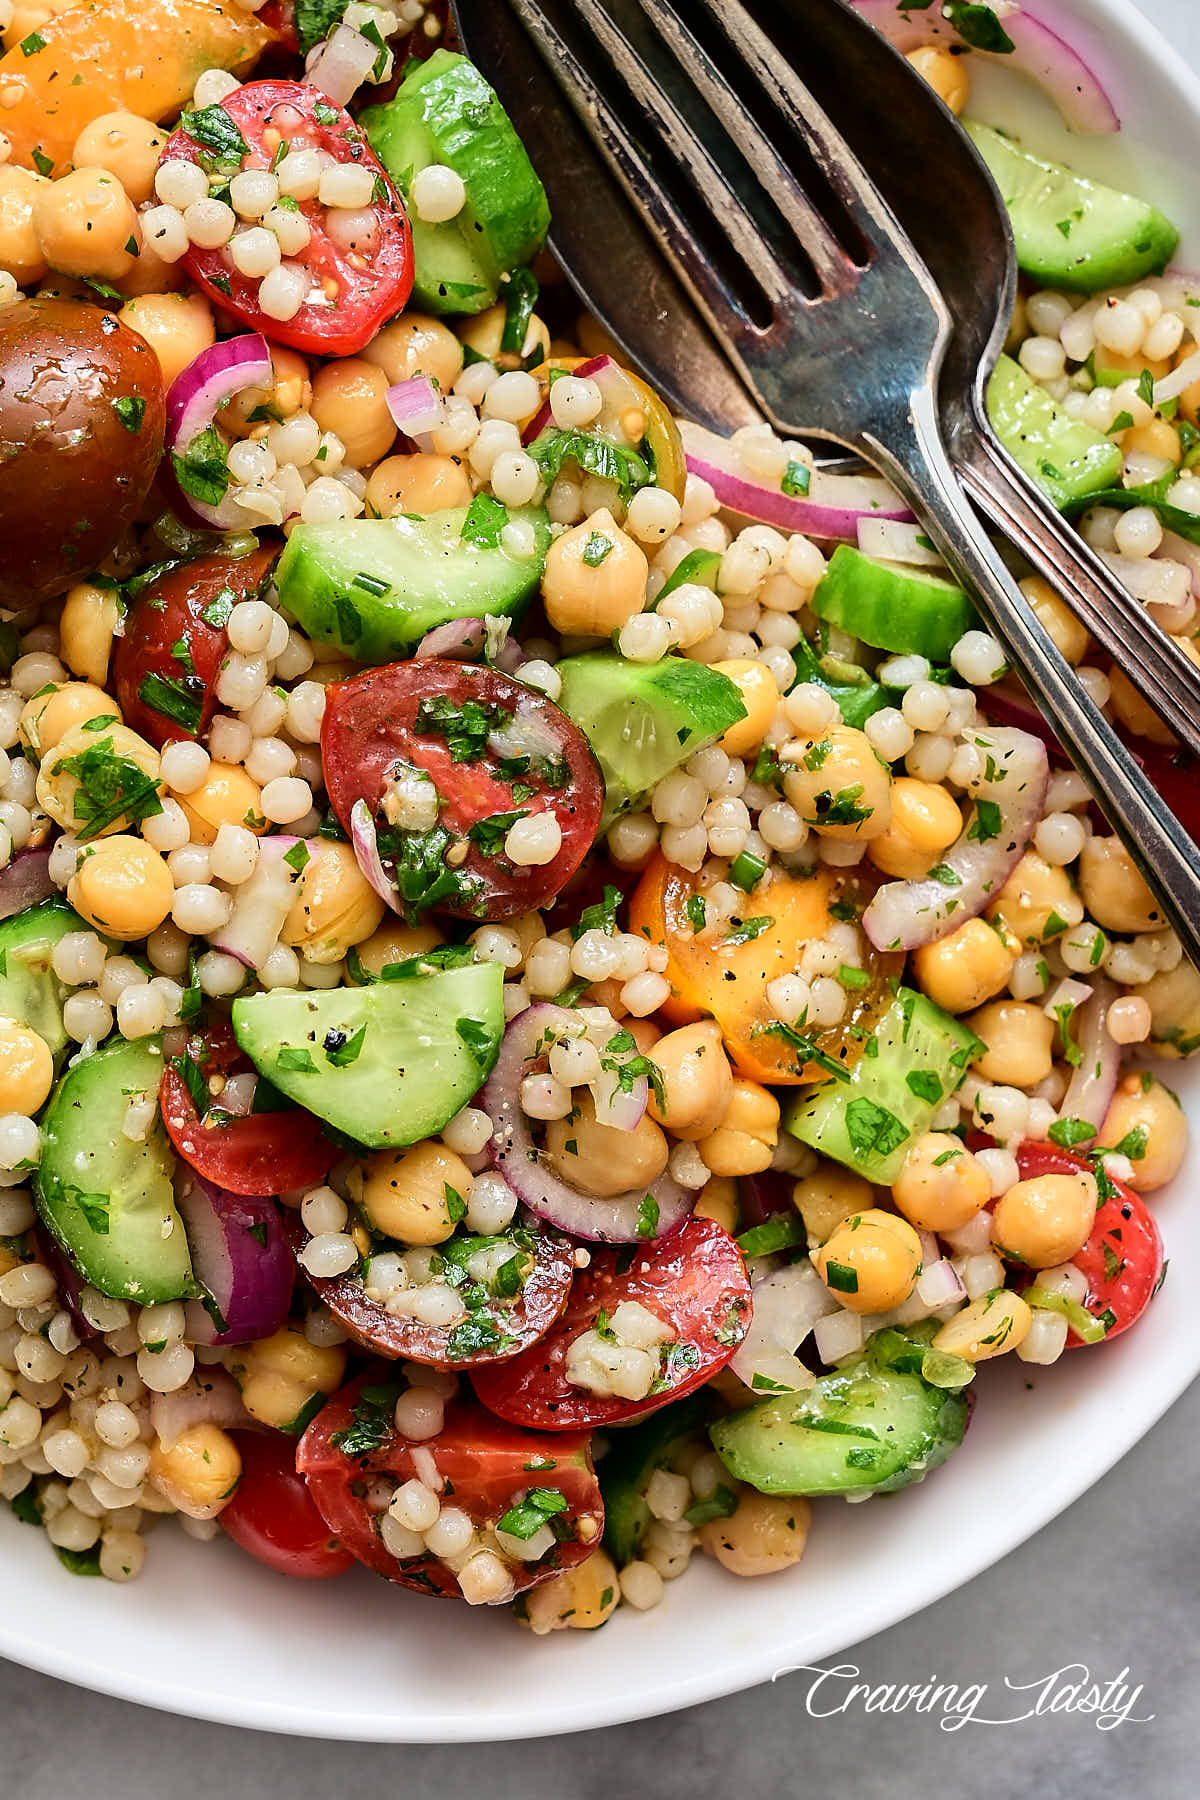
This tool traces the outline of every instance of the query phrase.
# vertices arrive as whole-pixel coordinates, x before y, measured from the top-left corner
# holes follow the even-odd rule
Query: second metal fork
[[[1200,881],[1194,844],[1162,804],[1027,604],[959,487],[940,437],[936,389],[952,326],[940,292],[888,207],[801,79],[739,0],[510,0],[566,97],[703,311],[766,415],[786,434],[829,438],[858,452],[890,478],[928,529],[953,573],[975,591],[993,632],[1150,882],[1191,957],[1200,960]]]

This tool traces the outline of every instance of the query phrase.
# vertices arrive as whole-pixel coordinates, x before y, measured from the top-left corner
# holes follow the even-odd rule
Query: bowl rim
[[[304,1698],[290,1704],[255,1693],[251,1678],[235,1690],[206,1693],[189,1684],[186,1668],[143,1664],[135,1654],[112,1667],[75,1645],[66,1631],[51,1639],[34,1636],[0,1610],[0,1654],[21,1665],[90,1690],[171,1713],[252,1729],[361,1742],[495,1742],[586,1730],[656,1716],[748,1689],[792,1668],[786,1629],[697,1663],[689,1669],[662,1668],[633,1695],[606,1698],[603,1692],[584,1693],[566,1705],[558,1691],[539,1694],[539,1711],[492,1712],[471,1706],[433,1716],[350,1708],[324,1713]],[[1046,1525],[1114,1466],[1152,1427],[1200,1373],[1200,1331],[1166,1367],[1155,1365],[1153,1387],[1139,1389],[1139,1404],[1117,1413],[1100,1454],[1080,1459],[1077,1468],[1056,1470],[1052,1494],[1011,1504],[991,1531],[975,1539],[970,1550],[946,1558],[944,1575],[907,1581],[902,1572],[870,1602],[852,1607],[825,1639],[824,1660],[914,1615],[977,1576]],[[1136,51],[1138,76],[1143,68],[1173,94],[1200,127],[1200,71],[1183,61],[1160,27],[1141,12],[1133,0],[1066,0],[1066,9],[1085,18],[1089,37],[1111,36],[1111,47]],[[1200,1088],[1187,1109],[1200,1125]]]

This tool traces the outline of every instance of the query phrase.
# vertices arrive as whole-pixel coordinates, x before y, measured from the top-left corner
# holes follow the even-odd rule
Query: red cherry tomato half
[[[361,350],[384,322],[402,309],[411,292],[414,268],[411,233],[402,200],[349,113],[331,103],[317,88],[284,79],[245,83],[216,106],[204,109],[206,115],[225,114],[231,126],[218,134],[207,128],[200,142],[181,126],[168,141],[159,163],[182,158],[229,177],[246,170],[270,168],[283,141],[292,150],[324,150],[335,162],[369,170],[374,183],[369,206],[352,210],[373,213],[375,224],[371,242],[343,248],[329,233],[326,207],[316,198],[298,202],[312,232],[307,248],[285,261],[302,269],[309,279],[308,296],[286,321],[265,314],[259,304],[259,278],[242,275],[225,248],[205,249],[192,244],[183,261],[216,306],[277,342],[314,354],[349,356]],[[222,157],[222,139],[230,142],[230,153]]]
[[[1092,1233],[1084,1246],[1071,1260],[1089,1280],[1085,1308],[1108,1326],[1103,1342],[1128,1329],[1141,1315],[1160,1283],[1164,1264],[1159,1231],[1143,1199],[1128,1186],[1104,1174],[1100,1183],[1113,1191],[1099,1202]],[[1095,1172],[1091,1160],[1044,1143],[1025,1143],[1016,1154],[1022,1180],[1049,1173],[1068,1174],[1084,1171]],[[1080,1347],[1083,1341],[1072,1331],[1068,1338],[1068,1347]]]
[[[253,1072],[254,1066],[237,1045],[228,1019],[217,1018],[189,1037],[182,1057],[169,1061],[161,1079],[159,1100],[164,1126],[176,1151],[205,1179],[236,1194],[261,1196],[286,1192],[323,1181],[339,1151],[322,1133],[321,1122],[306,1110],[293,1106],[234,1117],[221,1109],[219,1093],[212,1095],[202,1117],[191,1089],[214,1077]]]
[[[256,596],[264,585],[279,550],[268,546],[240,558],[213,554],[168,568],[142,590],[134,602],[116,647],[114,670],[115,691],[126,725],[160,747],[174,740],[204,736],[216,707],[215,685],[219,667],[229,648],[225,622],[233,605]]]
[[[352,1272],[329,1280],[305,1274],[310,1285],[344,1328],[359,1343],[388,1359],[399,1358],[447,1369],[477,1367],[519,1354],[547,1333],[566,1305],[574,1272],[574,1246],[569,1240],[534,1221],[519,1227],[520,1237],[514,1244],[514,1254],[525,1253],[533,1260],[520,1290],[511,1302],[495,1300],[468,1320],[469,1338],[479,1346],[453,1355],[450,1349],[462,1327],[430,1326],[411,1317],[391,1313],[367,1295],[361,1278]],[[294,1252],[302,1250],[310,1235],[296,1215],[290,1213],[283,1222]]]
[[[277,1572],[304,1580],[324,1580],[341,1574],[353,1566],[355,1558],[342,1546],[315,1505],[305,1481],[295,1468],[295,1442],[274,1434],[248,1432],[235,1434],[243,1471],[236,1492],[218,1517],[222,1528],[243,1550]]]
[[[706,1382],[724,1366],[746,1334],[752,1315],[751,1289],[740,1252],[730,1235],[714,1221],[691,1216],[678,1231],[644,1246],[590,1247],[591,1265],[577,1275],[565,1313],[547,1337],[520,1356],[472,1374],[479,1400],[501,1417],[523,1425],[553,1431],[603,1426],[652,1412]],[[595,1394],[566,1380],[568,1348],[581,1333],[593,1327],[601,1310],[611,1318],[618,1304],[635,1300],[669,1326],[672,1338],[661,1349],[661,1388],[639,1401]]]
[[[382,1383],[366,1375],[342,1390],[320,1411],[299,1442],[296,1461],[318,1511],[348,1550],[367,1567],[401,1585],[438,1596],[459,1597],[461,1592],[453,1571],[431,1552],[398,1561],[385,1547],[380,1534],[381,1510],[368,1501],[372,1476],[387,1476],[397,1484],[426,1474],[412,1460],[416,1450],[427,1449],[446,1485],[447,1504],[466,1512],[478,1528],[493,1526],[533,1489],[563,1497],[566,1507],[549,1515],[556,1544],[535,1562],[511,1564],[516,1592],[530,1588],[586,1558],[600,1544],[604,1505],[592,1466],[588,1435],[550,1438],[519,1430],[497,1419],[469,1398],[448,1402],[440,1434],[418,1445],[396,1432],[392,1415],[404,1383]]]
[[[597,835],[603,800],[603,779],[585,738],[556,705],[512,678],[491,669],[432,659],[372,669],[328,688],[321,743],[326,788],[337,817],[348,832],[354,802],[365,798],[374,815],[385,867],[399,855],[422,866],[405,874],[400,890],[413,915],[428,908],[472,919],[501,920],[547,905],[577,869]],[[417,767],[433,779],[440,801],[438,824],[432,832],[390,832],[383,808],[385,788],[398,763]],[[561,847],[551,862],[538,866],[516,866],[503,854],[506,832],[517,814],[553,814],[561,832]],[[446,853],[459,844],[467,854],[452,866]]]

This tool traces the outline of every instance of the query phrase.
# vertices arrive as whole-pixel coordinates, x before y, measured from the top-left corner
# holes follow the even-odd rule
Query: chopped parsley
[[[362,1388],[354,1407],[351,1424],[330,1436],[331,1446],[351,1457],[365,1455],[382,1448],[394,1434],[394,1416],[396,1404],[403,1390],[403,1384],[397,1382]]]
[[[225,496],[229,483],[226,448],[215,426],[211,425],[191,438],[182,455],[172,452],[172,465],[180,488],[187,497],[211,506],[217,506]]]
[[[581,430],[562,430],[548,426],[529,448],[528,452],[537,464],[546,483],[551,486],[567,462],[575,462],[582,473],[617,483],[620,497],[625,504],[639,489],[653,484],[654,476],[648,462],[637,451],[619,446],[600,434]]]
[[[1071,1148],[1096,1136],[1096,1128],[1085,1120],[1069,1117],[1054,1121],[1050,1126],[1047,1134],[1050,1141],[1060,1147]]]
[[[500,1517],[495,1528],[521,1540],[529,1540],[552,1517],[569,1510],[569,1503],[560,1489],[534,1488],[529,1491],[522,1500]]]
[[[908,1140],[909,1132],[902,1122],[886,1108],[861,1095],[849,1103],[846,1109],[845,1123],[848,1140],[855,1154],[860,1157],[873,1156],[884,1160]]]
[[[236,173],[240,168],[242,158],[250,153],[250,148],[230,114],[218,103],[201,109],[182,112],[180,120],[181,129],[201,148],[197,159],[206,170]]]
[[[332,1066],[339,1068],[348,1066],[356,1061],[363,1047],[367,1026],[365,1020],[351,1036],[337,1027],[327,1030],[323,1043],[323,1048],[326,1059]]]
[[[506,507],[492,496],[482,492],[474,497],[463,521],[460,536],[462,541],[473,544],[481,548],[496,548],[500,546],[501,533],[509,521],[509,515]]]
[[[141,396],[131,395],[121,395],[112,401],[113,409],[124,428],[133,435],[139,432],[145,416],[146,402]]]
[[[586,566],[594,568],[602,565],[615,546],[611,538],[600,532],[592,532],[583,547],[582,560]]]
[[[490,734],[509,724],[512,715],[495,703],[468,699],[459,705],[443,694],[419,701],[413,728],[420,735],[442,737],[446,742],[453,762],[477,762],[485,755]]]
[[[148,775],[134,760],[115,754],[112,737],[107,737],[74,756],[60,759],[55,764],[55,772],[73,776],[79,784],[72,799],[73,815],[80,841],[89,841],[123,817],[132,825],[162,812],[157,779]]]

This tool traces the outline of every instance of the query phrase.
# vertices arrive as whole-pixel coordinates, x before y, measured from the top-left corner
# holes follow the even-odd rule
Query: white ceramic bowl
[[[1070,1354],[1052,1369],[1036,1372],[1013,1360],[982,1372],[978,1407],[965,1446],[928,1483],[864,1506],[818,1504],[809,1555],[786,1576],[741,1582],[701,1557],[654,1614],[619,1613],[603,1631],[535,1639],[507,1615],[432,1602],[359,1572],[329,1585],[299,1583],[271,1574],[224,1541],[201,1546],[169,1528],[155,1531],[144,1576],[125,1588],[72,1577],[60,1567],[44,1539],[0,1509],[0,1653],[55,1676],[166,1710],[255,1727],[350,1740],[451,1741],[535,1736],[612,1724],[685,1706],[748,1687],[794,1665],[826,1660],[852,1642],[894,1624],[961,1584],[1031,1535],[1099,1478],[1143,1435],[1200,1369],[1200,1213],[1188,1207],[1189,1177],[1155,1202],[1172,1267],[1165,1287],[1138,1328],[1109,1346]],[[1093,44],[1129,134],[1120,143],[1070,139],[1038,96],[1018,96],[1019,124],[1040,147],[1151,196],[1187,227],[1183,263],[1200,264],[1200,197],[1192,170],[1200,144],[1200,87],[1126,0],[1059,0],[1074,41]],[[1005,76],[981,85],[973,111],[998,121],[1014,121],[1014,86]],[[1168,1075],[1200,1129],[1200,1066],[1176,1065]]]

